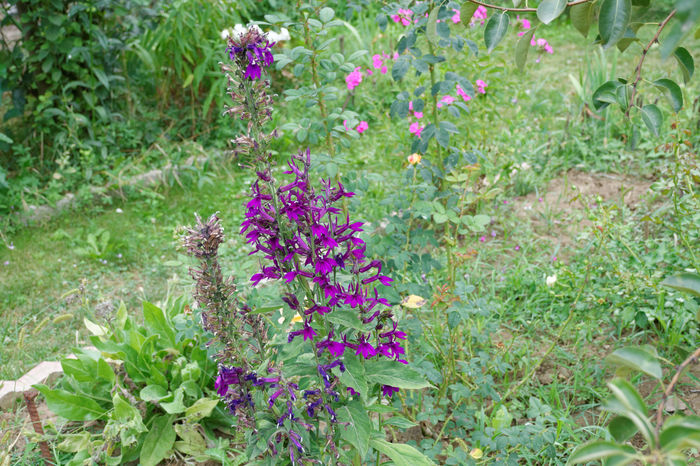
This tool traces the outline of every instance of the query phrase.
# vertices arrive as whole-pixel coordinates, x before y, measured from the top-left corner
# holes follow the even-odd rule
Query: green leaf
[[[194,404],[190,406],[185,409],[185,414],[188,422],[195,422],[199,420],[209,416],[220,401],[217,399],[213,399],[204,397],[197,400]]]
[[[631,15],[631,0],[603,0],[600,7],[599,18],[599,31],[602,41],[602,45],[607,48],[616,44],[624,35],[629,23]]]
[[[97,363],[97,377],[101,379],[105,380],[111,384],[114,384],[116,377],[114,372],[111,366],[104,359],[100,358]]]
[[[385,385],[389,385],[394,387],[408,389],[419,389],[433,386],[423,378],[423,376],[409,366],[400,363],[396,361],[379,360],[377,361],[366,361],[365,366],[368,381]]]
[[[0,132],[0,142],[3,142],[8,144],[12,144],[13,142],[13,140],[2,132]]]
[[[111,415],[112,419],[123,421],[127,421],[136,418],[140,421],[141,420],[141,416],[138,410],[130,404],[118,394],[115,394],[112,400],[114,408]]]
[[[678,113],[681,109],[683,105],[683,97],[682,92],[680,88],[675,82],[671,80],[666,78],[655,80],[653,84],[658,87],[665,91],[664,93],[671,104],[674,112]]]
[[[689,272],[683,272],[678,274],[668,277],[661,282],[661,285],[680,291],[686,292],[700,298],[700,274]]]
[[[175,392],[173,401],[169,402],[161,402],[161,406],[167,413],[172,414],[177,414],[181,413],[185,411],[185,406],[183,402],[184,396],[184,389],[181,385]]]
[[[594,19],[594,5],[592,1],[580,4],[574,5],[570,8],[570,16],[572,25],[586,38],[591,25]]]
[[[427,38],[432,44],[437,45],[439,41],[439,37],[437,33],[437,26],[438,14],[442,5],[438,4],[437,6],[432,9],[427,20],[426,30],[426,34]]]
[[[103,408],[94,400],[86,396],[77,395],[64,390],[58,389],[53,390],[45,385],[40,384],[34,386],[44,397],[48,407],[51,411],[64,418],[71,421],[83,421],[94,420],[100,418],[106,414],[107,410]]]
[[[396,466],[425,466],[434,465],[434,463],[427,457],[413,447],[405,444],[391,443],[381,438],[374,438],[370,440],[370,446],[389,457],[393,461]]]
[[[369,448],[369,438],[371,427],[371,421],[366,410],[360,400],[354,400],[337,410],[337,416],[340,423],[340,429],[341,437],[355,447],[359,452],[361,457],[365,456]]]
[[[635,424],[629,419],[623,416],[617,416],[612,419],[608,425],[608,430],[616,441],[623,443],[633,436],[638,430]]]
[[[159,401],[167,397],[169,393],[165,388],[159,385],[148,385],[141,390],[139,396],[142,400],[147,401]]]
[[[694,72],[694,60],[692,56],[688,51],[688,50],[682,47],[678,47],[674,52],[674,58],[678,61],[683,77],[685,83],[688,83],[692,76]]]
[[[700,417],[695,415],[686,416],[680,415],[674,415],[666,420],[660,435],[660,446],[666,451],[690,448],[700,448]]]
[[[174,442],[174,449],[191,456],[195,456],[203,454],[207,448],[206,441],[198,431],[196,425],[190,424],[175,424],[173,427],[177,434],[182,440]]]
[[[384,421],[383,425],[389,425],[398,427],[402,429],[406,429],[417,426],[417,424],[409,420],[402,416],[396,415]]]
[[[647,409],[642,398],[632,385],[627,381],[621,378],[617,378],[607,384],[614,396],[606,404],[606,409],[615,413],[629,418],[636,426],[651,447],[655,447],[655,440],[652,426],[647,418]]]
[[[492,426],[496,433],[500,432],[505,428],[510,427],[513,420],[513,416],[508,412],[507,408],[502,404],[497,411],[493,415],[491,420]]]
[[[592,461],[599,460],[613,456],[619,455],[626,456],[632,456],[636,453],[633,447],[625,445],[619,445],[613,442],[601,441],[597,441],[595,442],[583,445],[577,448],[568,459],[568,464],[572,464],[587,463]]]
[[[366,399],[368,395],[368,389],[367,380],[365,374],[365,369],[358,356],[351,353],[344,356],[344,363],[346,370],[340,373],[339,376],[340,381],[347,387],[351,387],[361,395],[363,399]]]
[[[153,423],[150,430],[146,436],[141,450],[141,454],[140,458],[142,466],[155,466],[163,460],[168,452],[172,448],[176,438],[176,433],[172,426],[174,416],[162,415],[154,418]]]
[[[320,20],[324,23],[328,22],[334,17],[335,13],[333,9],[329,7],[325,7],[320,10],[319,15]]]
[[[103,71],[98,68],[94,68],[92,69],[95,75],[103,86],[107,89],[111,88],[110,87],[109,81],[107,77]]]
[[[396,81],[400,81],[404,76],[410,67],[411,62],[410,61],[410,57],[406,56],[407,55],[402,55],[395,61],[392,70],[392,78]]]
[[[601,110],[608,106],[609,104],[617,102],[617,91],[620,86],[624,85],[618,81],[611,80],[604,83],[593,92],[592,99],[593,106],[597,110]]]
[[[563,13],[566,7],[567,0],[544,0],[537,6],[537,16],[540,21],[545,24],[549,24]]]
[[[143,309],[144,321],[147,327],[162,338],[169,344],[173,346],[175,345],[175,335],[172,326],[168,323],[162,310],[150,303],[143,301]]]
[[[658,380],[662,380],[662,369],[658,359],[657,355],[642,347],[637,347],[631,346],[618,349],[608,356],[607,359],[610,363],[631,368],[642,372]]]
[[[500,12],[494,14],[489,20],[484,31],[484,39],[489,53],[494,49],[506,34],[509,24],[509,17],[507,12]]]
[[[536,28],[532,28],[524,33],[518,41],[515,48],[515,62],[518,69],[522,71],[524,70],[529,50],[531,47],[530,43],[533,36]]]
[[[357,314],[347,309],[335,311],[326,316],[327,320],[335,324],[361,331],[366,331],[365,326],[359,318]]]
[[[656,136],[659,136],[660,129],[663,122],[663,118],[661,113],[657,106],[653,104],[648,104],[641,108],[642,119],[651,132]]]
[[[460,13],[461,23],[467,27],[470,23],[471,19],[478,8],[479,5],[468,0],[465,0],[460,9]]]

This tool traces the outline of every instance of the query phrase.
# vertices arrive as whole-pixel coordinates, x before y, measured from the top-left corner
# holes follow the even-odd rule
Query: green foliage
[[[109,463],[139,460],[143,465],[157,465],[174,451],[201,461],[218,456],[215,429],[225,432],[236,422],[220,405],[218,397],[212,390],[216,368],[205,347],[207,336],[202,334],[191,315],[183,314],[185,302],[179,299],[169,303],[166,311],[144,301],[143,326],[127,315],[124,304],[117,310],[115,323],[108,329],[88,321],[88,328],[93,334],[91,340],[97,350],[75,349],[76,359],[62,359],[64,375],[56,389],[43,385],[36,385],[52,411],[70,421],[98,420],[105,423],[101,433],[58,434],[56,440],[60,451],[75,453],[72,461],[78,461],[85,450],[100,461]]]

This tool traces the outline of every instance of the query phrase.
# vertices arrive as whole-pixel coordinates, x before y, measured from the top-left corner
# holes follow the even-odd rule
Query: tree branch
[[[484,3],[478,0],[466,0],[472,3],[486,8],[512,12],[536,12],[538,8],[511,8],[495,5]],[[576,0],[571,2],[567,3],[566,7],[570,7],[576,5],[590,2],[591,0]]]
[[[634,104],[634,99],[636,95],[636,91],[641,78],[641,71],[646,56],[649,50],[658,39],[661,33],[672,17],[676,14],[676,10],[674,9],[669,14],[659,25],[656,34],[644,48],[642,54],[635,70],[636,76],[634,81],[633,81],[631,94],[625,116],[629,117],[630,111]]]

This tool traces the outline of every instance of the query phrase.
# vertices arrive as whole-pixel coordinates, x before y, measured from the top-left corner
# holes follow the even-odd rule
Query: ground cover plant
[[[697,459],[700,442],[698,383],[699,247],[697,79],[693,79],[698,7],[692,2],[563,2],[546,0],[537,4],[450,2],[268,4],[243,11],[259,25],[236,25],[237,18],[191,43],[167,31],[195,30],[196,19],[181,17],[189,2],[170,5],[156,34],[138,28],[158,25],[158,10],[134,22],[135,70],[149,74],[148,56],[165,44],[183,44],[182,57],[203,53],[201,61],[158,54],[157,79],[168,81],[173,102],[158,102],[157,113],[180,116],[170,134],[189,143],[151,146],[129,169],[137,173],[178,145],[175,161],[206,156],[197,169],[166,172],[164,184],[116,191],[94,204],[26,228],[13,219],[2,232],[0,302],[3,306],[1,378],[16,378],[40,359],[61,359],[65,374],[57,383],[39,385],[44,434],[32,434],[21,403],[0,414],[0,464],[107,464],[211,461],[226,464],[589,464],[687,464]],[[165,87],[124,90],[139,100]],[[231,156],[222,155],[217,137],[230,138]],[[218,105],[224,116],[214,118],[208,108]],[[24,172],[11,167],[9,183]],[[213,140],[199,138],[200,124]],[[226,79],[212,63],[221,60]]]

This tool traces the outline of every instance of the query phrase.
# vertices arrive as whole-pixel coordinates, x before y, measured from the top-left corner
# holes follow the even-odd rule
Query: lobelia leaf
[[[692,76],[694,72],[694,60],[691,54],[683,47],[678,47],[674,52],[674,57],[679,64],[683,78],[685,83],[688,83]]]
[[[219,402],[219,399],[203,398],[199,398],[194,404],[190,406],[185,409],[185,415],[188,422],[195,422],[210,415],[215,408]]]
[[[489,19],[484,31],[484,38],[488,53],[490,53],[498,44],[506,34],[509,24],[509,17],[507,12],[502,12],[496,13]]]
[[[366,399],[368,394],[368,386],[364,368],[358,356],[351,353],[344,355],[345,372],[338,371],[340,380],[346,387],[350,387],[359,393],[363,399]]]
[[[378,361],[366,361],[365,366],[367,381],[405,389],[419,389],[433,386],[425,380],[422,375],[413,369],[396,361],[382,360]]]
[[[565,9],[567,4],[567,0],[544,0],[537,6],[537,16],[540,21],[545,24],[549,24],[563,13]]]
[[[656,105],[652,104],[648,104],[643,106],[641,110],[642,119],[651,132],[656,136],[659,136],[659,132],[663,121],[663,117],[660,111]]]
[[[606,358],[610,363],[631,368],[642,372],[658,380],[662,379],[662,369],[657,356],[646,349],[642,347],[625,347],[616,350]]]
[[[395,443],[391,443],[381,438],[374,438],[369,441],[371,447],[384,454],[392,460],[396,466],[427,466],[434,465],[434,462],[410,445]]]
[[[524,70],[529,50],[531,46],[530,42],[535,32],[536,28],[532,28],[524,33],[518,41],[515,48],[515,62],[517,67],[520,71]]]
[[[680,291],[686,292],[700,298],[700,273],[684,272],[668,277],[661,282],[661,285]]]
[[[574,5],[570,7],[570,16],[572,25],[586,38],[591,25],[594,19],[594,5],[592,1],[580,4]]]
[[[669,101],[675,113],[678,113],[681,109],[683,105],[683,97],[682,92],[680,88],[675,82],[671,80],[666,78],[662,78],[657,80],[653,82],[654,85],[660,88],[664,91],[665,95]]]
[[[599,16],[599,32],[601,37],[602,45],[607,48],[616,44],[624,35],[630,22],[631,14],[631,0],[603,0],[600,7]]]
[[[369,448],[369,441],[371,426],[371,421],[366,410],[360,400],[354,400],[337,410],[337,417],[341,424],[347,424],[339,429],[342,438],[358,449],[361,457],[365,456]]]
[[[166,415],[155,417],[151,426],[150,430],[146,436],[142,445],[140,458],[142,466],[155,466],[165,459],[167,452],[172,448],[176,438],[176,433],[173,427],[173,422],[174,416]]]
[[[169,344],[173,346],[175,345],[175,335],[172,326],[168,323],[162,310],[150,303],[143,301],[143,309],[144,321],[147,327],[162,338]]]

